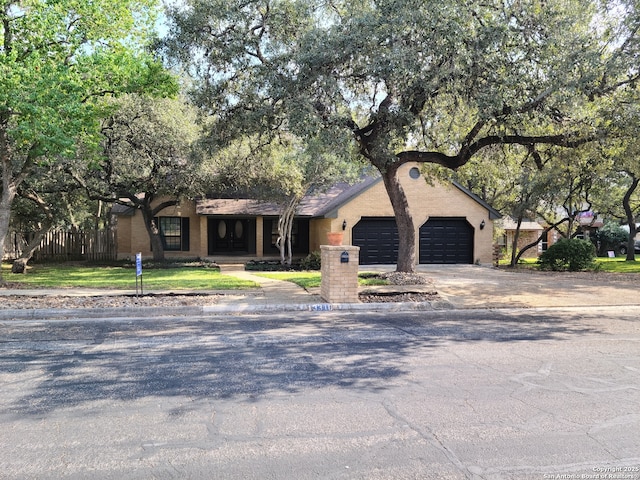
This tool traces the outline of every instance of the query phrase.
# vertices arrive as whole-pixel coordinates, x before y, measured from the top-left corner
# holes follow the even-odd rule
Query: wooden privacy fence
[[[54,230],[49,232],[42,238],[39,249],[33,254],[33,261],[82,261],[86,260],[95,261],[116,260],[117,254],[115,231],[111,230],[69,231]],[[23,234],[12,231],[5,246],[5,258],[13,259],[18,258],[26,247],[33,234]]]

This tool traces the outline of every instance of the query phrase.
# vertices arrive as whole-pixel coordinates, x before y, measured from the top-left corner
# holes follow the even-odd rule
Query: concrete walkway
[[[240,292],[224,303],[237,306],[240,310],[244,305],[248,310],[250,306],[254,307],[292,304],[318,304],[324,302],[317,292],[312,293],[297,285],[291,282],[273,279],[260,276],[245,270],[243,264],[223,264],[221,267],[221,273],[227,275],[233,276],[241,279],[255,282],[261,286],[255,291],[249,290]]]

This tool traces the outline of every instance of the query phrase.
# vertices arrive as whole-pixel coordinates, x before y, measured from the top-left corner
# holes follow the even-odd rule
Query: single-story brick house
[[[237,199],[216,198],[182,202],[177,206],[163,210],[158,220],[165,242],[166,256],[211,258],[219,262],[227,257],[272,258],[279,256],[276,248],[278,205],[245,198]],[[419,263],[491,263],[493,252],[493,220],[501,217],[498,212],[459,184],[427,183],[416,164],[407,164],[400,168],[398,173],[414,219],[417,250],[416,257]],[[319,249],[321,244],[326,244],[326,233],[332,231],[344,231],[344,244],[360,246],[360,264],[392,264],[397,262],[398,234],[392,208],[380,176],[371,176],[352,186],[341,182],[323,193],[305,198],[298,209],[293,226],[293,253],[301,256]],[[113,211],[117,218],[118,258],[130,258],[140,251],[144,257],[151,256],[150,243],[139,211],[115,205]]]

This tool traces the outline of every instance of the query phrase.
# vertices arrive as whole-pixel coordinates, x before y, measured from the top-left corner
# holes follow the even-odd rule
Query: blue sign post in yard
[[[137,253],[136,256],[136,295],[138,295],[138,280],[139,278],[140,290],[140,295],[143,295],[142,271],[142,257],[141,253]]]

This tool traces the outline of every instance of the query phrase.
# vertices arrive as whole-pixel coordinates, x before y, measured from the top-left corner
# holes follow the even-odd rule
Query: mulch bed
[[[33,296],[18,295],[0,296],[0,309],[62,309],[85,308],[112,308],[135,307],[172,307],[213,305],[218,303],[223,296],[218,294],[146,294],[141,296],[131,295],[72,296],[51,295]]]
[[[435,293],[412,293],[390,294],[360,294],[359,298],[362,303],[383,303],[406,302],[424,302],[433,301],[439,298],[438,294],[434,292]]]

